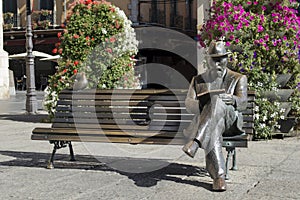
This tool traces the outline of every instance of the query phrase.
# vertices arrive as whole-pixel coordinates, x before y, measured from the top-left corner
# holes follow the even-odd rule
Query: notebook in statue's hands
[[[212,96],[221,94],[225,94],[225,89],[218,89],[214,90],[208,90],[202,91],[199,93],[197,93],[197,99],[199,100],[200,106],[201,107],[202,107],[207,104],[210,100]]]
[[[197,94],[197,98],[200,98],[207,95],[211,96],[216,95],[217,95],[225,93],[225,89],[216,89],[214,90],[207,90]]]

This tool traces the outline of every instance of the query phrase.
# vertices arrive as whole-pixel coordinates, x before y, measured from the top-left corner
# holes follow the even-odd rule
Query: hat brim
[[[232,53],[230,52],[225,52],[227,53],[219,54],[209,54],[206,56],[215,57],[223,57],[228,55]]]

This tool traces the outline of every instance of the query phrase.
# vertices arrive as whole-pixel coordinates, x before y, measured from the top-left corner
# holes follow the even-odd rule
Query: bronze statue
[[[182,148],[184,152],[191,157],[194,157],[198,148],[205,149],[206,168],[213,180],[213,190],[218,191],[226,191],[225,174],[225,163],[222,151],[222,141],[224,135],[243,134],[244,132],[242,129],[243,121],[241,111],[247,108],[247,80],[246,76],[233,71],[227,68],[229,51],[227,52],[223,42],[219,41],[215,42],[213,40],[208,49],[208,70],[204,73],[193,77],[185,102],[188,112],[196,114],[191,123],[184,131],[184,135],[191,140]]]

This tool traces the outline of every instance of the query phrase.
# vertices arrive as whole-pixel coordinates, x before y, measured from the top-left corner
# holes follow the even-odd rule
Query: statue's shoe
[[[184,145],[184,147],[182,149],[187,155],[193,158],[194,158],[195,155],[199,147],[199,144],[195,141],[193,140]]]
[[[218,192],[226,191],[227,187],[226,186],[225,178],[220,177],[213,180],[213,188],[211,188],[215,191],[220,191]]]

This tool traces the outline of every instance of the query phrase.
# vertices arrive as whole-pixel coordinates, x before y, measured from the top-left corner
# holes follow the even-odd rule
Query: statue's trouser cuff
[[[208,152],[205,151],[206,157],[205,156],[206,164],[206,168],[210,175],[212,179],[215,179],[221,177],[221,178],[225,178],[226,173],[225,162],[222,152],[222,144],[218,142],[214,147],[213,149],[212,149]]]

